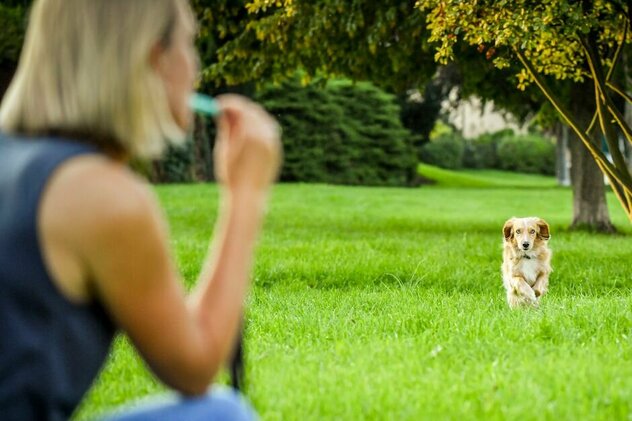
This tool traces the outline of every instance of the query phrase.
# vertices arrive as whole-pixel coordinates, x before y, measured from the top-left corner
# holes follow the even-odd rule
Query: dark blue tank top
[[[59,139],[19,139],[0,134],[0,420],[67,420],[98,373],[108,353],[114,333],[114,326],[98,303],[80,305],[72,303],[62,296],[53,284],[43,261],[37,230],[37,212],[42,194],[51,175],[68,159],[82,154],[97,153],[93,147]]]

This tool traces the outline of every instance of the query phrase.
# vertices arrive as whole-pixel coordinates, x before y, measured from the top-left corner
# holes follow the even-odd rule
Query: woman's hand
[[[218,120],[218,132],[214,152],[214,165],[216,177],[219,182],[226,186],[231,194],[242,193],[265,193],[277,178],[280,166],[282,149],[280,139],[280,128],[275,119],[260,106],[245,98],[237,95],[224,95],[217,98],[221,107],[222,113]]]

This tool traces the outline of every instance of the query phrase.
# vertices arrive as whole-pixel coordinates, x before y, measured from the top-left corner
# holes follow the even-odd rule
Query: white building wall
[[[442,112],[448,116],[448,121],[456,127],[462,134],[466,138],[474,138],[484,133],[493,132],[508,128],[512,129],[517,133],[521,134],[526,133],[526,124],[520,126],[517,121],[510,116],[495,110],[493,102],[489,101],[484,104],[480,98],[473,97],[469,99],[460,101],[455,108],[452,101],[445,101],[442,107]]]

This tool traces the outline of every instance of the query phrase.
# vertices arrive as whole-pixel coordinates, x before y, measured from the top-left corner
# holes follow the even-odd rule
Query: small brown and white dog
[[[536,217],[518,218],[514,217],[505,222],[503,229],[504,241],[502,271],[503,281],[507,294],[507,300],[510,307],[515,308],[521,306],[537,306],[541,297],[548,291],[549,275],[552,271],[550,264],[551,252],[547,244],[550,237],[549,225],[542,219]]]

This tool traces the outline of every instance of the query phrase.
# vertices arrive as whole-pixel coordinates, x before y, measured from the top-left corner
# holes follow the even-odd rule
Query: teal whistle
[[[218,103],[215,99],[210,96],[195,92],[197,93],[193,93],[189,99],[189,105],[191,109],[200,114],[208,116],[215,117],[220,114],[220,108]]]

